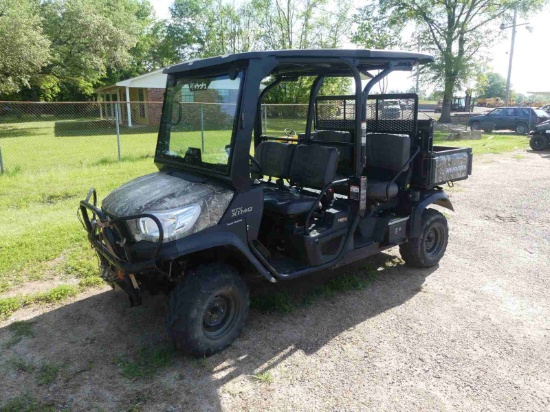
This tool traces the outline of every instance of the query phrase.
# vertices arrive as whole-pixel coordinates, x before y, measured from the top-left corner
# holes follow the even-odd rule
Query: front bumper
[[[118,270],[126,274],[134,274],[141,273],[157,269],[158,256],[164,236],[162,225],[157,217],[147,213],[122,217],[116,217],[110,216],[97,207],[97,195],[95,189],[91,188],[85,200],[80,201],[79,212],[81,222],[88,234],[88,238],[92,246],[104,261]],[[157,225],[159,229],[159,237],[152,254],[148,258],[143,260],[134,258],[132,248],[131,250],[132,241],[125,225],[126,221],[143,218],[151,218]]]

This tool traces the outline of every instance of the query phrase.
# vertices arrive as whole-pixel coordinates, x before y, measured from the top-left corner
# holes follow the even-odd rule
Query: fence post
[[[2,150],[0,146],[0,174],[4,174],[5,172],[3,160],[2,154]]]
[[[201,141],[202,153],[205,153],[204,134],[204,116],[203,105],[201,102],[200,109],[201,128]]]
[[[115,118],[116,130],[117,140],[118,158],[119,162],[121,159],[121,148],[120,137],[120,133],[119,116],[120,118],[119,111],[119,106],[117,103],[115,106]]]

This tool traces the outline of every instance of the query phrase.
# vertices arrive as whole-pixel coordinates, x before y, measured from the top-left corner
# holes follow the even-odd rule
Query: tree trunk
[[[450,116],[452,98],[454,86],[454,79],[450,76],[446,76],[445,83],[444,93],[443,98],[443,102],[441,114],[439,122],[444,123],[451,123],[451,114]]]

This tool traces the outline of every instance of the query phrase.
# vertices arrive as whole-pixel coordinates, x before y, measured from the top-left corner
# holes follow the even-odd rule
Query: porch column
[[[128,126],[131,127],[132,125],[131,109],[130,100],[130,96],[129,87],[125,87],[126,98],[127,114]]]

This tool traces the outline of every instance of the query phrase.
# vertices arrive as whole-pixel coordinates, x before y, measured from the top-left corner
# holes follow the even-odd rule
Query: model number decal
[[[251,206],[247,208],[239,207],[231,210],[232,217],[236,217],[244,214],[252,212],[253,208],[252,206]]]

